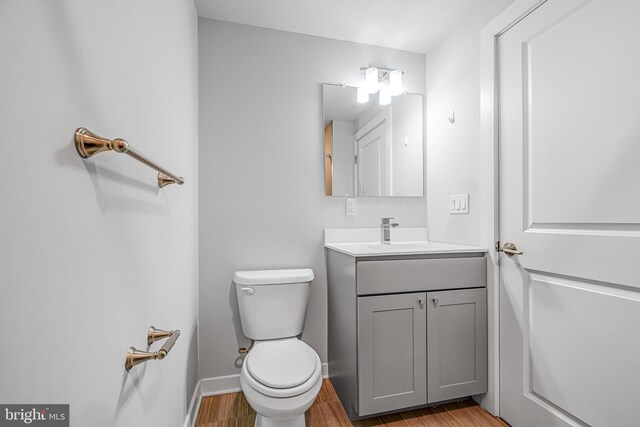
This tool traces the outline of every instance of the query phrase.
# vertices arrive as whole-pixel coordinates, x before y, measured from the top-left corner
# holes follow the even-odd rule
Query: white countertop
[[[373,256],[396,255],[436,254],[476,253],[485,253],[488,249],[479,247],[463,245],[458,245],[435,242],[394,242],[390,244],[371,243],[349,243],[325,244],[325,247],[331,249],[353,256]]]
[[[439,254],[482,253],[488,252],[486,248],[474,246],[432,242],[426,240],[427,228],[405,228],[391,229],[391,244],[381,244],[379,238],[381,230],[377,229],[331,229],[325,230],[325,247],[352,256],[375,256],[398,255]]]

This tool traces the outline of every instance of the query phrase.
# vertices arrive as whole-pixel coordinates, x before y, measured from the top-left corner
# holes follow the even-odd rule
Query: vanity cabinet
[[[361,297],[357,299],[358,327],[358,414],[362,416],[394,410],[398,408],[416,406],[427,402],[427,357],[426,350],[427,328],[426,292],[416,293]]]
[[[486,288],[427,292],[426,312],[427,344],[427,352],[428,404],[455,398],[483,393],[487,391],[487,301]]]
[[[483,252],[475,253],[356,257],[327,248],[328,284],[328,358],[330,379],[349,417],[355,420],[375,415],[487,392],[487,360],[486,259]]]

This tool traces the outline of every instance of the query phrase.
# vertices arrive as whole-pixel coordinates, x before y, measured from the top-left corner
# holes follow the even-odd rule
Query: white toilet
[[[255,427],[305,427],[304,413],[313,403],[322,385],[321,362],[315,351],[296,337],[301,334],[313,275],[312,269],[287,270],[240,271],[235,273],[234,277],[243,332],[247,337],[256,341],[244,361],[240,377],[242,390],[248,402],[256,412]]]

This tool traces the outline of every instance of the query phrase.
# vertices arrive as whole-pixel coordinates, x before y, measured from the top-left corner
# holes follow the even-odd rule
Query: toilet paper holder
[[[132,346],[129,349],[125,361],[125,368],[128,372],[132,367],[150,360],[161,360],[166,357],[174,345],[180,335],[180,331],[178,330],[168,331],[157,329],[153,326],[150,326],[147,333],[147,344],[150,345],[159,340],[169,338],[157,352],[152,352],[139,350]]]

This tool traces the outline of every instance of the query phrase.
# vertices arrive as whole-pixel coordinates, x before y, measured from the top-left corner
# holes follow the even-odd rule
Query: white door
[[[357,165],[359,174],[359,189],[358,196],[378,196],[383,195],[384,174],[383,170],[384,164],[384,150],[386,143],[385,138],[385,134],[382,128],[378,127],[369,133],[364,137],[357,141],[358,153],[358,161]]]
[[[524,255],[500,256],[500,415],[512,425],[538,427],[576,425],[619,427],[640,425],[640,23],[640,0],[549,0],[498,38],[500,93],[500,242],[513,242]]]
[[[391,136],[390,110],[388,106],[384,111],[362,126],[356,134],[357,172],[357,196],[391,196],[391,154],[390,150]]]

